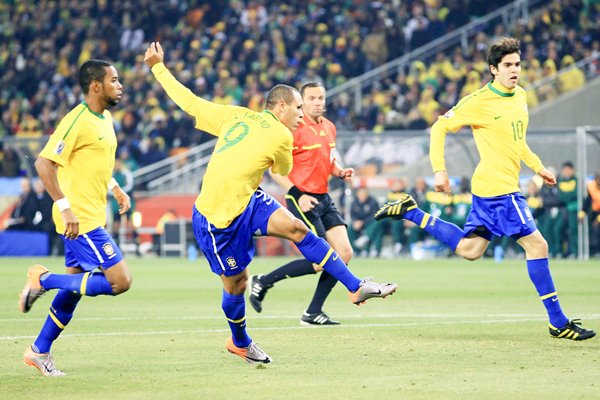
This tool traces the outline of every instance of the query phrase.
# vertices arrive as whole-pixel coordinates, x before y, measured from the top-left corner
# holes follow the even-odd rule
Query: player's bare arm
[[[66,198],[60,187],[58,182],[57,171],[58,166],[52,161],[43,157],[38,157],[35,163],[35,167],[43,184],[51,198],[55,201]],[[70,207],[61,211],[61,216],[65,226],[64,236],[68,239],[77,239],[79,232],[79,223],[77,218]]]

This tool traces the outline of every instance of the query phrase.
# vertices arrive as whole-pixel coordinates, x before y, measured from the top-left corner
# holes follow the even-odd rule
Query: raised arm
[[[159,42],[152,42],[146,51],[144,56],[144,60],[146,64],[150,69],[167,94],[182,110],[196,119],[196,127],[216,136],[219,136],[223,121],[229,120],[228,116],[231,106],[225,106],[214,103],[197,96],[189,89],[175,78],[166,67],[164,63],[164,52]]]
[[[164,51],[159,42],[152,42],[146,51],[144,57],[144,61],[151,70],[159,82],[172,100],[184,111],[190,115],[195,116],[194,112],[198,97],[176,79],[168,70],[164,64]]]

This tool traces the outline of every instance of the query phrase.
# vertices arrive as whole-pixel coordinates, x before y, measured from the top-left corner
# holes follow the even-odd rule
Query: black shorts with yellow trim
[[[326,232],[332,228],[339,225],[347,226],[340,212],[336,207],[330,195],[326,193],[322,194],[302,193],[312,196],[318,200],[318,204],[311,210],[307,212],[302,212],[298,203],[298,191],[296,191],[294,196],[290,191],[286,196],[286,203],[287,207],[295,216],[306,224],[314,233],[320,237],[325,238]]]

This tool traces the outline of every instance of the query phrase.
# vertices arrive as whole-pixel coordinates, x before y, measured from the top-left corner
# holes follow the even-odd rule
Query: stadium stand
[[[163,158],[174,148],[191,146],[207,140],[147,79],[140,53],[144,42],[158,39],[174,50],[169,61],[183,81],[197,93],[216,100],[261,108],[264,90],[276,82],[297,83],[310,79],[323,80],[327,87],[333,87],[446,33],[495,8],[494,3],[474,0],[463,2],[454,1],[352,2],[310,2],[290,5],[282,1],[232,1],[226,5],[193,1],[186,5],[165,1],[141,1],[134,11],[130,3],[117,3],[108,8],[108,3],[90,1],[72,2],[64,1],[7,2],[0,5],[1,15],[0,71],[2,90],[0,94],[0,136],[37,137],[50,134],[59,118],[80,99],[80,90],[76,83],[77,66],[88,57],[107,58],[117,63],[125,86],[125,107],[114,112],[120,139],[120,151],[134,159],[130,166],[145,165]],[[440,54],[429,64],[415,63],[407,74],[374,87],[366,101],[373,104],[358,115],[351,115],[338,105],[331,115],[340,127],[378,130],[402,127],[420,128],[451,104],[456,92],[462,93],[463,85],[487,79],[480,52],[494,36],[482,33],[466,52],[459,48],[449,55]],[[571,0],[546,2],[526,25],[519,27],[531,62],[552,60],[557,68],[568,54],[576,62],[597,47],[597,5]],[[562,90],[567,90],[580,82],[575,79],[560,85]],[[494,33],[502,34],[502,26],[497,26]]]

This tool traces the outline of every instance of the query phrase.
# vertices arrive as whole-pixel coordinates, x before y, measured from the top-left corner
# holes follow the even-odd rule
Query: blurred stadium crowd
[[[145,42],[158,39],[169,51],[169,63],[179,79],[198,94],[220,103],[230,103],[261,109],[265,91],[274,84],[282,82],[296,84],[309,80],[320,80],[331,88],[449,32],[498,7],[495,1],[417,0],[382,2],[350,1],[341,2],[313,1],[290,4],[282,1],[244,1],[184,2],[143,0],[135,1],[37,1],[1,2],[0,7],[0,136],[37,137],[50,134],[61,117],[81,99],[76,79],[78,66],[89,57],[110,59],[118,67],[125,89],[123,105],[113,110],[118,132],[120,155],[132,169],[166,158],[172,149],[191,146],[207,140],[153,83],[142,62],[142,50]],[[510,32],[501,24],[485,28],[467,48],[458,47],[447,53],[438,53],[433,59],[414,62],[409,69],[373,86],[365,96],[361,114],[354,113],[346,96],[339,96],[327,114],[341,129],[362,129],[377,132],[388,129],[420,129],[428,126],[465,94],[479,87],[489,79],[484,54],[487,45],[498,36],[510,34],[522,39],[526,83],[551,75],[558,69],[600,51],[600,7],[597,2],[576,0],[542,2],[529,19]],[[585,80],[583,72],[574,68],[556,84],[531,95],[530,103],[534,105],[557,94],[583,85]]]

